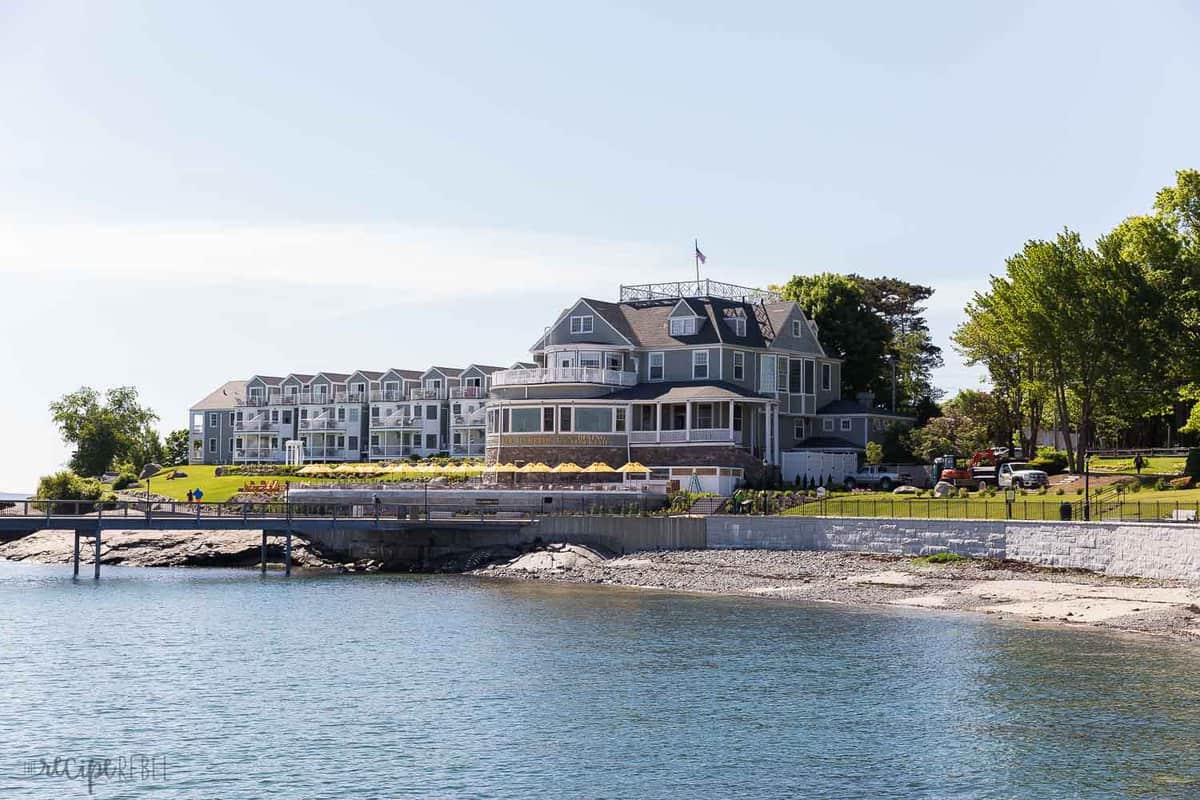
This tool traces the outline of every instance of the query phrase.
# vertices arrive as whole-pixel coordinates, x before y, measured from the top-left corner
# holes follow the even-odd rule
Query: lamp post
[[[147,509],[149,509],[150,503],[150,489],[151,479],[153,475],[161,471],[161,467],[152,462],[145,464],[138,479],[146,481],[146,495]]]
[[[1083,511],[1085,521],[1090,521],[1090,475],[1088,465],[1090,451],[1085,451],[1083,455],[1083,467],[1085,482],[1085,499]]]

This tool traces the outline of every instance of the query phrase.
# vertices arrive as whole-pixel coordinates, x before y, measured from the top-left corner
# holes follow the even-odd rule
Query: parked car
[[[1038,488],[1050,485],[1048,473],[1042,470],[1033,468],[1028,463],[1018,462],[1006,462],[1000,466],[997,475],[997,480],[999,487],[1020,489],[1027,488]]]
[[[885,467],[872,465],[865,467],[854,474],[845,476],[843,482],[846,489],[851,490],[860,487],[876,488],[881,491],[889,491],[896,486],[906,483],[911,480],[911,476]]]

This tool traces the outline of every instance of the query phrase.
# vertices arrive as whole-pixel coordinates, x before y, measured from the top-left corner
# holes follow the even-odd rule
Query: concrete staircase
[[[702,497],[697,499],[690,508],[688,514],[695,515],[707,516],[717,513],[729,499],[727,496],[715,496],[711,497]]]

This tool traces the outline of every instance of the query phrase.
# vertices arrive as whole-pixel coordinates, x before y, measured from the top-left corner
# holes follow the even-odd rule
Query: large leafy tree
[[[176,466],[188,463],[189,453],[189,434],[187,429],[178,429],[170,432],[165,438],[163,460],[164,465]]]
[[[931,404],[940,398],[941,391],[932,384],[932,371],[944,365],[941,348],[934,344],[925,315],[925,305],[934,292],[933,288],[890,277],[870,278],[852,274],[848,277],[862,287],[866,306],[882,318],[890,330],[890,338],[886,346],[886,354],[896,359],[897,401],[899,407],[914,408],[924,403]],[[878,374],[872,386],[877,396],[887,397],[891,390],[891,375],[887,369]]]
[[[161,443],[153,425],[158,418],[154,412],[140,404],[135,387],[119,387],[108,390],[103,397],[97,390],[86,386],[49,404],[52,417],[65,441],[75,447],[69,462],[72,471],[84,476],[99,476],[118,463],[128,463],[136,468],[162,457]]]
[[[866,292],[858,282],[847,276],[829,273],[807,276],[796,275],[781,287],[775,287],[785,299],[796,301],[817,324],[820,341],[830,355],[845,359],[842,368],[842,388],[849,393],[869,390],[878,382],[891,332],[885,320],[868,305]]]

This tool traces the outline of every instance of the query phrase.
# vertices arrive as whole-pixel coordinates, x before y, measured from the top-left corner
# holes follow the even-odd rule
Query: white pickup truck
[[[997,483],[1000,488],[1012,488],[1019,489],[1044,487],[1049,485],[1048,475],[1045,471],[1033,468],[1029,464],[1020,462],[1008,462],[1002,464],[997,473]]]
[[[910,476],[879,466],[867,466],[854,474],[845,476],[843,482],[846,489],[851,491],[858,487],[876,488],[881,491],[890,491],[895,487],[906,483],[910,480]]]

